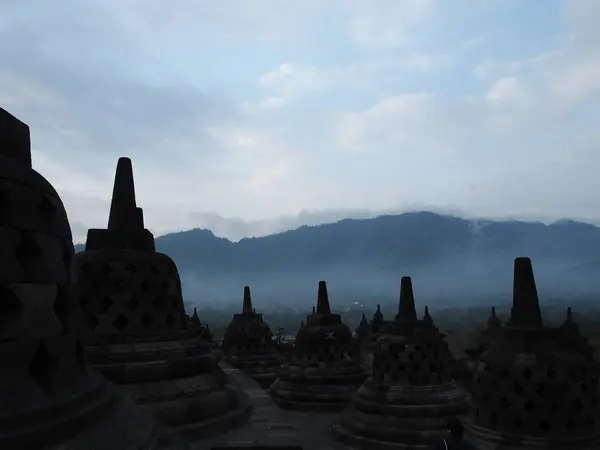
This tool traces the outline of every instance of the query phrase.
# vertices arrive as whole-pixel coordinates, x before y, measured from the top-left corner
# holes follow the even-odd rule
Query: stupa
[[[378,334],[380,331],[380,327],[384,322],[384,317],[381,311],[381,309],[380,304],[377,304],[377,308],[375,313],[374,314],[371,322],[371,326],[373,334]]]
[[[251,414],[250,399],[226,375],[218,365],[218,356],[194,331],[187,328],[180,281],[176,265],[166,254],[156,253],[152,234],[144,227],[142,210],[136,206],[131,160],[127,158],[119,158],[107,230],[89,229],[85,250],[76,256],[78,265],[83,311],[88,333],[86,337],[87,350],[90,363],[117,385],[120,391],[151,412],[164,423],[173,426],[191,440],[244,423]]]
[[[481,357],[481,364],[475,376],[473,391],[474,414],[465,424],[468,437],[476,447],[483,450],[492,449],[591,449],[600,447],[600,429],[598,379],[590,364],[582,354],[566,345],[562,345],[563,337],[559,329],[547,327],[543,324],[531,261],[527,258],[516,258],[514,265],[513,303],[510,320],[497,339],[493,340]]]
[[[204,325],[201,322],[198,315],[196,306],[194,308],[193,313],[191,317],[189,317],[188,324],[188,328],[196,332],[201,338],[201,339],[210,344],[213,344],[213,335],[209,328],[208,324]]]
[[[279,377],[270,388],[271,397],[282,408],[301,410],[324,411],[338,411],[343,409],[366,377],[361,367],[351,356],[352,334],[350,330],[342,321],[340,315],[331,313],[326,284],[323,280],[319,282],[317,307],[315,313],[308,315],[304,326],[299,329],[295,342],[294,355],[289,363],[284,366]]]
[[[0,255],[0,351],[2,358],[0,369],[0,448],[13,450],[59,448],[74,450],[184,449],[188,447],[171,432],[156,423],[152,417],[118,395],[112,385],[88,366],[80,336],[81,314],[77,289],[77,278],[72,266],[74,251],[71,230],[62,201],[50,183],[32,168],[29,126],[0,108],[0,241],[2,248]]]
[[[257,314],[252,306],[250,287],[244,286],[242,314],[235,314],[225,332],[222,351],[225,361],[234,367],[240,369],[257,381],[261,387],[268,388],[278,377],[281,366],[285,362],[285,358],[277,352],[272,332],[269,327],[263,320],[262,314]]]
[[[340,419],[333,427],[333,431],[341,441],[353,448],[424,450],[432,448],[432,444],[445,433],[445,423],[448,417],[465,413],[469,409],[465,391],[454,383],[451,377],[451,370],[453,358],[446,342],[430,320],[417,318],[411,281],[410,277],[402,277],[398,312],[393,321],[383,323],[374,351],[374,361],[370,376],[359,389]]]

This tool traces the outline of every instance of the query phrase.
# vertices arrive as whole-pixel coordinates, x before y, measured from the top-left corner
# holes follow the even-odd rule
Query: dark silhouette
[[[164,423],[171,425],[187,437],[194,438],[211,434],[246,423],[251,413],[250,399],[236,384],[232,383],[217,363],[215,355],[206,341],[200,337],[198,331],[188,329],[177,266],[166,254],[156,253],[152,234],[144,227],[142,210],[136,206],[131,160],[120,157],[117,166],[108,228],[89,230],[86,250],[76,255],[84,317],[88,332],[86,340],[90,362],[139,404],[151,412]]]
[[[573,345],[571,330],[567,334],[564,327],[553,328],[545,325],[542,319],[532,266],[529,258],[516,258],[514,264],[514,282],[513,303],[510,317],[506,326],[500,328],[479,359],[480,367],[472,384],[474,410],[465,424],[466,430],[473,443],[483,448],[498,446],[508,449],[518,448],[587,449],[596,447],[600,441],[600,419],[597,406],[600,400],[598,389],[597,368],[589,360],[579,345]]]
[[[454,383],[451,377],[454,360],[446,343],[427,312],[421,320],[417,319],[411,277],[402,277],[398,310],[393,321],[383,322],[373,350],[373,363],[369,377],[360,389],[360,395],[355,395],[333,430],[341,441],[353,447],[409,449],[407,448],[426,448],[444,433],[446,420],[449,415],[464,413],[468,410],[467,393]]]
[[[242,314],[234,314],[232,320],[226,329],[222,348],[225,361],[232,366],[240,369],[257,381],[261,387],[268,388],[279,375],[280,369],[285,360],[277,351],[272,332],[270,328],[263,320],[262,314],[257,314],[252,305],[250,289],[247,285],[244,290]]]
[[[89,367],[79,333],[81,323],[76,278],[71,268],[74,253],[70,226],[61,200],[50,183],[32,168],[29,127],[3,109],[0,109],[0,243],[3,250],[0,257],[0,345],[2,356],[0,367],[0,449],[35,450],[51,447],[77,450],[92,449],[103,450],[156,449],[159,442],[175,450],[188,448],[172,432],[156,423],[154,419],[117,394],[112,385]]]
[[[434,450],[476,450],[474,446],[464,440],[463,436],[464,432],[464,427],[461,421],[458,417],[452,416],[447,420],[446,425],[448,432],[448,434],[440,439],[433,447]]]
[[[316,311],[306,317],[306,324],[298,331],[295,341],[294,355],[289,363],[283,367],[279,377],[269,390],[274,401],[282,408],[302,410],[327,411],[338,411],[344,408],[366,376],[359,364],[353,360],[351,355],[352,335],[348,327],[342,323],[340,315],[331,313],[327,289],[325,281],[319,281]]]

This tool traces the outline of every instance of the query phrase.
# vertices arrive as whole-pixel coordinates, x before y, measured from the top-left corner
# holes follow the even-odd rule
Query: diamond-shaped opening
[[[552,426],[552,425],[549,420],[545,419],[542,419],[538,424],[538,428],[544,433],[546,433],[551,430]]]
[[[40,211],[43,218],[49,221],[53,220],[56,216],[57,212],[57,209],[53,202],[47,194],[43,194],[40,203]]]
[[[166,303],[164,297],[160,296],[156,296],[152,301],[152,304],[154,308],[158,311],[160,311],[164,310],[166,305],[164,304]]]
[[[168,314],[166,318],[166,323],[168,327],[172,327],[175,324],[176,320],[174,316],[170,314]]]
[[[24,307],[18,297],[10,287],[4,284],[0,285],[0,323],[5,324],[15,321],[24,309]]]
[[[132,311],[136,309],[139,303],[137,299],[133,297],[129,299],[126,304],[127,304],[128,308]]]
[[[109,263],[105,263],[102,265],[101,272],[104,276],[107,276],[111,274],[112,272],[112,265]]]
[[[523,376],[525,379],[529,379],[531,378],[533,374],[531,370],[532,369],[526,368],[523,372]]]
[[[142,316],[142,323],[143,327],[148,328],[152,327],[154,323],[154,317],[152,314],[148,313],[147,313]]]
[[[99,322],[95,315],[91,315],[87,320],[88,328],[93,331],[98,326]]]
[[[520,383],[519,383],[516,379],[512,385],[513,391],[518,394],[520,394],[523,392],[523,388]]]
[[[107,311],[111,308],[113,304],[113,300],[108,296],[101,301],[101,306],[102,304],[103,311]]]
[[[28,372],[31,377],[45,392],[49,392],[51,390],[53,382],[53,375],[56,364],[56,362],[52,355],[47,350],[45,345],[42,342],[38,347],[30,363]]]
[[[524,406],[523,404],[525,410],[531,413],[532,412],[536,409],[535,406],[534,402],[531,400],[529,399],[524,402]]]
[[[140,287],[143,292],[146,292],[150,291],[151,285],[150,287],[150,283],[146,280],[144,280],[140,283]]]
[[[510,404],[509,400],[505,397],[501,397],[499,400],[498,404],[500,408],[506,410],[510,408]]]
[[[64,327],[64,322],[67,318],[70,307],[68,294],[62,289],[59,287],[56,298],[54,300],[53,309],[58,318]]]
[[[128,320],[125,316],[121,314],[113,321],[113,325],[120,331],[124,331],[122,330],[127,326],[128,322]]]
[[[126,270],[129,274],[134,275],[135,275],[139,272],[138,271],[137,267],[133,264],[129,264],[126,268]]]
[[[21,264],[25,265],[39,257],[43,253],[40,247],[31,233],[27,232],[23,232],[19,244],[15,247],[14,252],[15,257]]]

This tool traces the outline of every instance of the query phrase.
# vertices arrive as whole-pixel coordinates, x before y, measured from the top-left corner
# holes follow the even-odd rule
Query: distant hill
[[[157,250],[171,256],[182,270],[194,270],[206,273],[239,272],[265,272],[344,263],[363,265],[392,270],[409,264],[415,266],[443,258],[471,258],[488,254],[518,256],[575,261],[586,267],[600,266],[600,228],[588,224],[566,220],[547,225],[540,222],[500,221],[475,221],[427,212],[417,212],[359,220],[347,219],[335,223],[309,227],[303,226],[295,230],[257,238],[247,238],[237,242],[217,237],[207,229],[196,229],[164,235],[156,238]],[[76,251],[81,251],[84,245],[76,245]]]

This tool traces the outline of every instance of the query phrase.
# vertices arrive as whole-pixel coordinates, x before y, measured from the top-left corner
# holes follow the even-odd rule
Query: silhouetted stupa
[[[473,415],[466,424],[467,433],[475,446],[481,450],[504,449],[587,449],[598,448],[600,435],[598,381],[596,373],[583,355],[565,345],[560,329],[544,327],[530,258],[516,258],[514,265],[514,280],[513,303],[510,320],[482,355],[480,364],[473,383]]]
[[[90,362],[101,371],[125,393],[165,423],[175,427],[192,439],[243,423],[249,418],[251,408],[248,397],[226,375],[218,366],[217,356],[196,332],[187,328],[180,281],[176,265],[167,255],[155,252],[153,236],[144,226],[141,208],[136,206],[131,161],[127,158],[120,158],[117,167],[108,230],[89,229],[86,250],[77,255],[85,322],[88,327],[87,347]]]
[[[118,395],[111,384],[106,382],[102,376],[89,368],[80,338],[81,314],[75,275],[72,269],[74,250],[71,231],[63,204],[51,184],[32,168],[29,127],[0,108],[0,241],[2,245],[0,281],[0,348],[2,355],[0,374],[0,448],[14,450],[33,450],[52,447],[79,450],[93,449],[98,450],[155,449],[161,444],[168,448],[183,449],[188,446],[166,429],[158,425],[152,417]]]
[[[417,319],[412,286],[410,277],[402,277],[398,313],[393,321],[381,324],[380,335],[375,344],[373,366],[369,377],[359,389],[338,423],[333,426],[333,430],[341,441],[355,448],[423,450],[431,448],[436,439],[445,434],[445,423],[449,416],[464,414],[468,408],[466,392],[452,381],[451,374],[453,359],[447,344],[430,319]]]
[[[257,314],[252,306],[250,289],[247,285],[244,290],[242,314],[235,314],[225,332],[222,349],[225,360],[232,366],[242,370],[256,380],[262,387],[267,388],[275,381],[285,360],[276,350],[272,332],[269,327],[263,320],[262,314]]]
[[[333,411],[343,409],[366,376],[360,365],[351,358],[352,332],[342,321],[340,315],[331,313],[326,284],[323,280],[319,282],[317,307],[315,312],[307,316],[305,326],[300,328],[296,336],[294,354],[290,362],[283,367],[280,376],[270,389],[271,396],[281,408],[312,410],[328,410]]]

